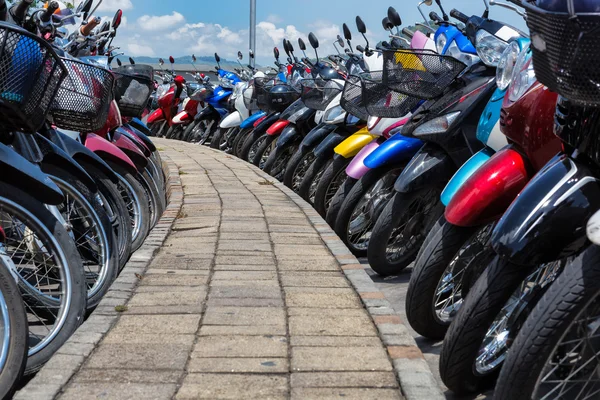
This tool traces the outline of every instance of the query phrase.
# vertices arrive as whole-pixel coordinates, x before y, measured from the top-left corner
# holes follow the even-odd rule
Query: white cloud
[[[155,54],[154,50],[150,46],[142,45],[135,43],[131,43],[127,44],[127,54],[133,56],[154,56]]]
[[[160,30],[164,30],[172,27],[178,24],[185,22],[185,17],[181,14],[175,11],[170,15],[154,16],[144,15],[138,19],[138,25],[144,30],[151,31]]]
[[[274,14],[270,14],[266,19],[267,22],[270,22],[276,24],[283,22],[283,19],[279,16]]]
[[[129,10],[133,8],[133,4],[132,4],[131,0],[103,0],[99,7],[98,6],[98,11],[117,11],[118,9],[125,10]]]

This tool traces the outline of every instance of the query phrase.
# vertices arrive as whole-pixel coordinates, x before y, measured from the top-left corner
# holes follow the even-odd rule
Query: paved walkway
[[[242,161],[207,148],[174,141],[157,140],[161,153],[178,167],[183,191],[183,206],[177,210],[173,204],[157,228],[162,236],[151,236],[149,246],[136,254],[107,297],[73,339],[16,398],[107,399],[135,398],[154,399],[240,398],[283,399],[337,398],[356,399],[432,399],[441,394],[420,353],[399,319],[356,260],[316,214],[288,191],[283,191],[260,171]],[[173,222],[169,236],[164,225]]]

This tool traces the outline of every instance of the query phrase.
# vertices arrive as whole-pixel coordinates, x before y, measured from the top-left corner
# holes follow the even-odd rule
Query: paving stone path
[[[114,318],[87,347],[76,341],[65,355],[60,354],[17,397],[76,399],[98,398],[191,399],[205,398],[216,399],[309,399],[313,398],[380,399],[403,399],[393,364],[395,358],[411,359],[414,346],[398,342],[397,331],[404,328],[383,301],[381,293],[357,292],[346,276],[354,269],[364,272],[343,247],[327,247],[319,231],[324,229],[322,219],[310,216],[259,171],[242,161],[207,148],[174,141],[157,140],[157,146],[179,169],[184,198],[169,234],[145,269],[134,275],[138,280],[128,295],[111,294],[101,305],[95,318]],[[51,396],[45,395],[44,379],[50,380],[53,375],[65,381]],[[72,357],[79,357],[71,375],[63,376],[60,357]],[[433,380],[406,364],[416,380],[421,379],[424,392]],[[363,302],[381,310],[375,318],[371,317]],[[114,306],[123,306],[115,317]],[[89,331],[89,320],[82,328]],[[366,287],[374,287],[370,279]]]

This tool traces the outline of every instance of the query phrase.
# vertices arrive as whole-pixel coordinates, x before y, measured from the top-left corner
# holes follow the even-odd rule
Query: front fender
[[[429,144],[425,144],[414,156],[405,168],[395,183],[394,190],[400,193],[406,193],[439,184],[447,183],[456,169],[454,162],[446,152],[439,148]]]
[[[130,133],[134,134],[150,151],[150,152],[154,152],[156,151],[156,147],[152,141],[144,132],[140,130],[136,127],[137,125],[124,124],[123,127],[124,127],[130,131]]]
[[[301,144],[301,148],[311,148],[318,145],[321,142],[332,132],[335,130],[336,126],[331,125],[322,123],[318,125],[309,132],[303,139]]]
[[[334,149],[348,137],[348,136],[340,134],[335,131],[333,131],[324,139],[319,144],[314,151],[314,155],[318,158],[324,157],[331,158],[335,154]]]
[[[128,138],[133,143],[143,152],[146,157],[150,157],[151,156],[151,152],[150,150],[141,139],[140,139],[128,129],[124,126],[123,126],[119,128],[118,127],[117,131]]]
[[[358,153],[352,160],[348,166],[346,170],[346,174],[350,177],[358,180],[368,172],[369,168],[365,166],[364,161],[366,157],[367,157],[380,146],[380,144],[384,142],[386,138],[379,138],[374,140],[370,143],[363,147]]]
[[[216,111],[214,107],[213,107],[209,105],[208,106],[201,110],[195,117],[195,121],[199,121],[209,119],[215,119],[217,120],[221,118],[220,114]]]
[[[154,123],[165,120],[165,117],[162,109],[159,108],[149,115],[147,119],[147,123]]]
[[[287,145],[295,141],[300,141],[301,136],[297,129],[296,125],[290,124],[285,128],[277,139],[276,146],[278,148],[282,148]]]
[[[223,129],[227,129],[240,126],[243,121],[242,114],[238,111],[234,111],[228,115],[220,122],[219,127]]]
[[[278,120],[269,127],[266,131],[267,134],[271,136],[276,136],[280,134],[290,123],[290,121],[286,120]]]
[[[456,193],[467,180],[483,165],[496,153],[491,148],[486,147],[472,156],[466,163],[462,165],[447,184],[441,195],[441,201],[446,206],[448,205]]]
[[[347,138],[334,149],[335,153],[345,158],[350,158],[356,156],[361,149],[379,136],[370,134],[367,128],[363,128]]]
[[[191,122],[194,118],[186,111],[182,111],[176,115],[175,116],[172,120],[173,125],[183,125],[183,124]]]
[[[250,116],[240,123],[240,128],[243,129],[253,128],[255,123],[266,115],[267,114],[263,111],[254,114]]]
[[[554,157],[529,183],[503,215],[492,234],[492,245],[495,251],[515,264],[534,265],[550,262],[567,257],[581,250],[587,243],[586,224],[589,219],[598,209],[600,202],[600,184],[588,168],[563,154]]]
[[[445,211],[446,220],[454,225],[465,227],[481,226],[493,221],[498,220],[529,181],[531,177],[530,173],[532,169],[527,159],[511,147],[507,147],[495,154],[466,180],[449,203]]]
[[[0,143],[0,167],[3,172],[1,176],[2,181],[8,184],[18,187],[33,197],[46,204],[53,205],[58,205],[62,203],[64,199],[63,193],[58,187],[37,165],[33,164],[6,145]]]
[[[152,136],[152,132],[144,122],[138,118],[132,118],[129,123],[132,127],[143,133],[144,135],[148,136]]]
[[[137,174],[137,168],[131,159],[119,148],[114,144],[99,136],[94,134],[87,134],[85,138],[85,146],[104,160],[113,162],[133,174]]]
[[[385,166],[399,163],[412,158],[423,145],[423,142],[417,139],[407,137],[397,134],[384,142],[374,151],[365,158],[364,164],[367,168],[372,169],[379,168]]]
[[[124,135],[118,130],[116,130],[113,135],[113,139],[112,142],[118,147],[132,160],[136,167],[138,171],[141,171],[147,166],[148,162],[147,158],[143,152],[133,141]]]

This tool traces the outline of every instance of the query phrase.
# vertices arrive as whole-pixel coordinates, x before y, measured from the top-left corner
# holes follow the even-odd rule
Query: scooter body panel
[[[290,120],[284,120],[280,119],[271,125],[266,131],[267,134],[271,136],[276,136],[282,133],[285,128],[290,124]]]
[[[332,132],[336,129],[336,126],[328,124],[322,123],[311,130],[303,139],[301,143],[301,148],[309,148],[313,147],[317,145],[321,142]]]
[[[295,124],[290,124],[284,128],[281,133],[277,139],[276,146],[276,151],[291,143],[298,141],[302,138]]]
[[[345,158],[350,158],[356,156],[360,150],[377,138],[379,136],[369,132],[368,128],[364,128],[354,133],[348,137],[334,149],[335,153]]]
[[[123,127],[128,130],[133,134],[141,141],[142,141],[147,148],[152,152],[156,152],[156,147],[150,138],[142,131],[137,128],[137,125],[134,125],[126,123],[127,124],[123,124]]]
[[[165,120],[165,116],[162,109],[160,107],[149,115],[147,119],[147,123],[156,123]]]
[[[423,142],[418,139],[407,137],[397,134],[384,142],[365,158],[364,163],[365,167],[372,169],[378,168],[389,165],[395,164],[411,158],[423,147]]]
[[[370,169],[364,164],[364,160],[383,143],[385,139],[379,138],[375,139],[361,149],[357,154],[352,160],[348,166],[346,170],[346,174],[350,177],[354,179],[359,179],[367,173]]]
[[[345,135],[338,133],[334,130],[321,141],[317,146],[314,151],[314,155],[318,158],[323,157],[331,158],[335,153],[334,149],[348,137]]]
[[[137,174],[137,169],[135,165],[128,155],[123,152],[120,148],[100,136],[93,134],[87,134],[85,137],[85,141],[84,145],[90,150],[106,161],[111,161],[119,165],[124,168],[129,172],[133,174]]]
[[[239,111],[234,111],[228,115],[220,122],[219,127],[223,129],[227,129],[240,126],[243,121],[243,117]]]
[[[240,128],[244,129],[253,128],[255,123],[262,118],[266,116],[266,114],[263,110],[252,115],[247,118],[240,124]]]

